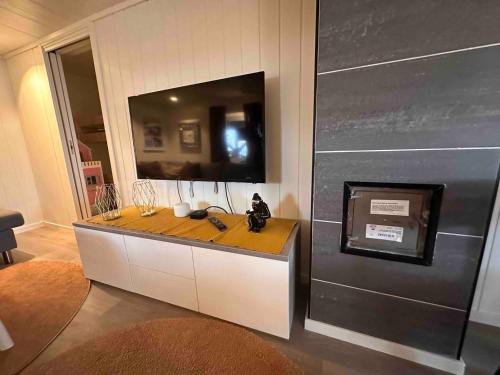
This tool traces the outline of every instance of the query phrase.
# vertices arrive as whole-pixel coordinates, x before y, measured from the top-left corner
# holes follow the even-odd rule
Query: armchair
[[[11,254],[11,250],[16,248],[17,246],[16,238],[12,229],[16,227],[20,226],[24,224],[24,219],[21,213],[15,211],[0,209],[0,252],[2,256],[4,263],[7,264],[13,263],[13,259]]]

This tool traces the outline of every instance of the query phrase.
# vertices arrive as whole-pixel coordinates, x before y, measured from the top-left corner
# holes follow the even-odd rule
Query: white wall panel
[[[112,94],[105,101],[109,111],[109,121],[116,143],[113,147],[118,151],[120,173],[119,182],[126,202],[130,202],[131,185],[136,175],[127,96],[263,70],[266,74],[267,98],[267,168],[270,184],[260,185],[230,183],[229,188],[236,211],[242,213],[249,207],[253,192],[259,192],[269,203],[276,216],[298,217],[298,148],[300,80],[300,42],[302,2],[298,0],[290,7],[277,1],[239,0],[170,0],[164,1],[154,0],[136,5],[95,22],[95,36],[99,49],[99,62],[102,66],[105,90]],[[194,198],[189,197],[189,182],[181,182],[181,195],[195,207],[217,204],[227,208],[223,185],[219,183],[219,194],[214,193],[214,183],[194,182]],[[171,205],[179,201],[175,182],[155,182],[162,204]],[[281,185],[285,194],[279,194]],[[286,120],[281,122],[283,112]],[[284,89],[288,93],[280,95]]]
[[[76,213],[71,193],[67,171],[65,164],[61,140],[50,93],[47,75],[44,66],[40,48],[33,48],[6,61],[10,77],[31,163],[44,220],[58,224],[69,225],[76,219]]]
[[[20,211],[23,215],[27,224],[39,222],[43,218],[30,160],[21,126],[11,85],[9,80],[6,66],[4,62],[0,60],[0,208],[16,210]]]

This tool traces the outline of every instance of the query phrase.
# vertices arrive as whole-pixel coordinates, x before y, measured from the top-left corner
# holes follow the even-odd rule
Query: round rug
[[[72,319],[79,310],[88,295],[90,283],[84,276],[80,266],[72,263],[49,261],[30,261],[12,265],[0,270],[0,318],[7,329],[14,342],[14,347],[6,351],[0,351],[0,374],[8,375],[17,373],[37,357],[57,336]]]
[[[242,374],[302,374],[301,370],[276,349],[254,334],[242,328],[230,324],[203,318],[176,318],[150,321],[114,332],[76,347],[33,370],[26,372],[36,374],[69,374],[73,375],[86,374]]]

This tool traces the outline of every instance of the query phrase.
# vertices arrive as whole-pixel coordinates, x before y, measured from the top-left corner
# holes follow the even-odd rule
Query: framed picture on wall
[[[201,152],[201,142],[200,125],[198,121],[187,121],[179,123],[179,128],[180,144],[182,151],[193,152]]]
[[[144,137],[144,151],[155,152],[160,152],[164,151],[164,143],[162,131],[162,126],[157,123],[152,123],[143,125]]]

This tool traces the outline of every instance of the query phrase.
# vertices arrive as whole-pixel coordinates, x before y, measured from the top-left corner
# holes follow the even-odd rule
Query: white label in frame
[[[402,227],[388,226],[382,225],[370,224],[366,224],[366,238],[384,240],[388,241],[392,241],[402,243],[404,228]]]
[[[376,199],[372,199],[370,203],[370,214],[382,215],[405,216],[409,216],[409,200],[390,200]]]

